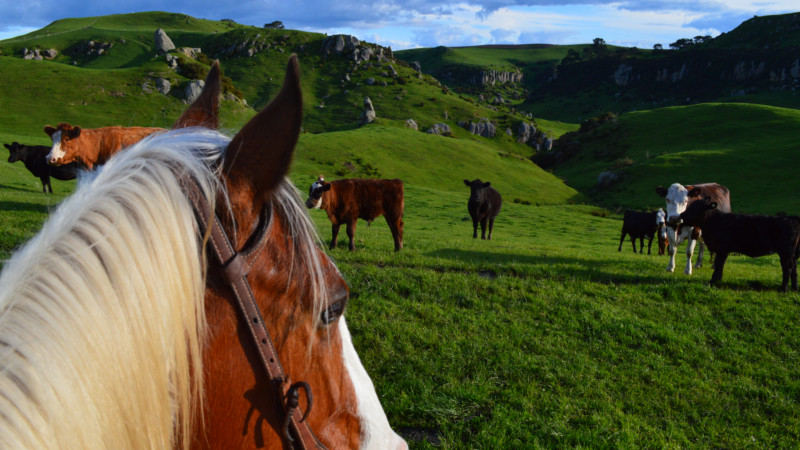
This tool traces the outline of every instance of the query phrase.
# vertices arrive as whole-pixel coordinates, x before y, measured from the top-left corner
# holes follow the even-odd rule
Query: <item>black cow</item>
[[[680,216],[685,224],[702,227],[704,240],[709,249],[715,253],[714,270],[710,283],[713,285],[721,281],[724,265],[729,253],[735,252],[755,257],[776,253],[780,256],[783,277],[781,288],[785,293],[790,276],[793,290],[797,290],[797,260],[800,247],[800,218],[793,216],[769,216],[726,213],[719,211],[717,203],[708,198],[691,203]]]
[[[620,240],[618,250],[621,251],[625,236],[629,234],[634,253],[636,253],[635,241],[638,237],[640,241],[640,249],[639,253],[643,253],[644,238],[648,238],[648,255],[651,254],[651,250],[652,242],[656,232],[660,230],[665,224],[665,215],[664,210],[660,209],[652,212],[643,212],[627,210],[624,214]],[[658,253],[663,255],[663,252]]]
[[[477,238],[477,228],[479,221],[481,226],[481,238],[491,240],[493,225],[495,218],[501,209],[502,201],[500,194],[491,186],[489,182],[483,182],[479,179],[469,181],[465,179],[464,184],[470,188],[471,192],[468,204],[468,210],[473,222],[473,238]],[[488,222],[488,237],[486,236],[487,220]]]
[[[22,161],[27,169],[35,176],[41,180],[44,193],[53,192],[50,181],[50,177],[62,180],[68,180],[76,178],[77,172],[79,168],[76,163],[57,167],[48,165],[46,159],[47,154],[51,151],[51,146],[29,146],[14,142],[11,144],[3,144],[9,151],[9,155],[8,162],[12,163],[18,161]]]

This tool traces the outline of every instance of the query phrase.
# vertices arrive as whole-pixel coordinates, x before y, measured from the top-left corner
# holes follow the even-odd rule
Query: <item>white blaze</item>
[[[361,421],[361,449],[408,449],[405,441],[392,430],[385,413],[381,405],[373,384],[354,348],[350,334],[346,324],[344,316],[339,318],[339,329],[342,342],[342,349],[344,364],[353,384],[357,399],[358,415]]]
[[[65,156],[65,152],[61,149],[61,141],[62,131],[58,129],[52,136],[53,145],[51,149],[46,158],[49,162],[50,161],[54,162],[61,159]]]

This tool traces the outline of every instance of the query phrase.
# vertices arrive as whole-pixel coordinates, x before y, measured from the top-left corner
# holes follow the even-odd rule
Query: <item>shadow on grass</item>
[[[48,213],[48,206],[40,204],[23,202],[7,201],[0,201],[0,211],[8,211]]]
[[[558,267],[558,272],[548,274],[561,279],[579,279],[602,283],[627,284],[650,284],[663,283],[665,278],[658,276],[620,273],[620,263],[616,261],[579,258],[497,253],[449,248],[428,252],[427,256],[450,259],[456,261],[482,266],[476,273],[480,276],[492,279],[499,275],[517,276],[523,278],[527,276],[538,276],[534,273],[518,273],[514,267],[502,266],[492,269],[486,269],[485,264],[522,264],[544,269],[545,273],[552,267]]]
[[[3,184],[0,184],[0,189],[6,190],[10,190],[22,192],[33,192],[31,189],[18,187],[16,186],[11,186]],[[41,193],[41,190],[37,191]]]

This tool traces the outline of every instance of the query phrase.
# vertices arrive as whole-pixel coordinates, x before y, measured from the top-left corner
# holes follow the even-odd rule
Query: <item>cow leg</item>
[[[651,249],[653,240],[653,236],[652,235],[649,237],[648,244],[648,255],[651,255]]]
[[[621,252],[622,245],[623,245],[626,234],[625,231],[622,231],[620,240],[618,248],[618,251]]]
[[[477,238],[477,234],[478,220],[473,218],[473,237],[474,239]]]
[[[710,283],[712,286],[717,285],[722,278],[724,265],[729,254],[725,252],[719,252],[716,257],[714,263],[714,271],[711,278]]]
[[[639,253],[642,254],[643,254],[644,242],[644,236],[640,236],[639,238],[640,244],[640,249]]]
[[[487,221],[487,217],[483,217],[480,222],[481,230],[481,239],[484,240],[486,239],[485,233],[486,235]]]
[[[348,223],[346,227],[346,232],[348,236],[349,240],[349,247],[350,251],[354,251],[355,250],[354,239],[355,231],[357,222],[355,220],[353,221]]]
[[[696,268],[701,268],[703,259],[705,246],[703,241],[701,239],[699,242],[699,248],[696,263],[694,266]]]
[[[399,251],[402,247],[402,240],[403,222],[401,218],[393,218],[389,216],[385,216],[388,225],[392,234],[394,241],[395,251]]]
[[[778,254],[781,262],[782,274],[782,279],[781,292],[787,292],[788,283],[792,273],[792,264],[793,260],[792,255],[785,253]]]
[[[339,229],[341,224],[332,224],[332,239],[330,245],[330,249],[334,249],[335,248],[337,244],[337,240]]]
[[[686,275],[692,275],[692,258],[697,241],[691,238],[688,240],[686,253],[687,259],[686,266],[684,271]]]
[[[793,258],[791,258],[791,284],[793,292],[798,290],[797,281],[797,259]]]
[[[674,272],[676,264],[677,239],[677,234],[675,229],[668,228],[667,233],[668,243],[668,247],[667,249],[669,258],[668,265],[666,270],[669,272]]]
[[[490,217],[488,221],[488,235],[487,239],[490,240],[491,240],[492,236],[493,226],[494,221],[494,217]]]

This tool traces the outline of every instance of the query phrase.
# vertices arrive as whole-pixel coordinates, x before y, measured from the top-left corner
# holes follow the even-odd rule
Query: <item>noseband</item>
[[[183,181],[192,203],[203,235],[210,233],[210,247],[223,268],[224,278],[233,291],[241,321],[246,323],[253,343],[258,351],[259,359],[278,395],[280,406],[285,415],[282,429],[284,442],[288,448],[308,449],[325,449],[324,445],[316,438],[305,420],[310,412],[312,404],[311,388],[307,383],[302,381],[292,384],[283,369],[277,353],[253,294],[247,275],[249,268],[245,258],[251,251],[236,252],[217,215],[210,207],[207,199],[201,195],[195,181]],[[262,216],[257,228],[249,240],[247,247],[261,248],[266,238],[266,230],[270,221]],[[299,408],[299,389],[305,390],[308,407],[304,414]],[[213,221],[209,227],[208,220]]]

